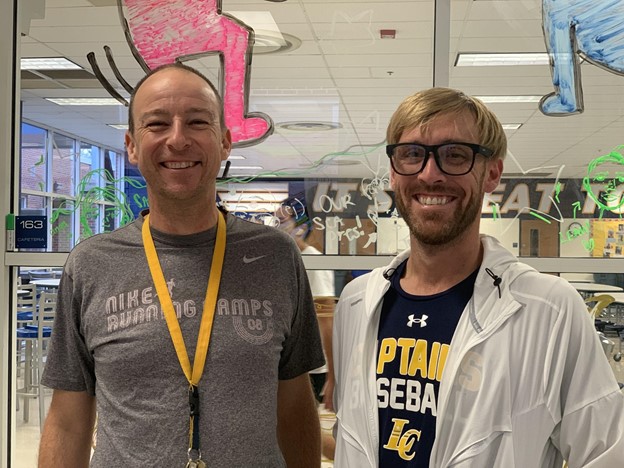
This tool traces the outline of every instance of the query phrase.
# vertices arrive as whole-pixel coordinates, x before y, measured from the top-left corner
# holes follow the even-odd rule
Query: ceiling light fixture
[[[549,55],[546,53],[459,53],[456,59],[455,66],[459,67],[464,66],[511,66],[534,65],[549,65]]]
[[[270,11],[229,11],[227,12],[253,29],[256,36],[261,36],[267,41],[271,39],[272,45],[285,46],[286,42],[283,37],[281,32]]]
[[[281,38],[283,41],[284,45],[280,45],[280,43],[275,41],[275,39],[269,35],[255,33],[255,40],[253,50],[254,55],[261,54],[273,54],[291,52],[300,48],[302,44],[302,40],[293,35],[285,33],[281,33]]]
[[[511,124],[502,124],[503,129],[506,130],[516,130],[520,128],[523,124],[521,123],[515,123]]]
[[[231,160],[245,160],[246,158],[244,156],[238,155],[229,155],[228,159]]]
[[[287,130],[296,131],[306,131],[310,132],[321,131],[326,131],[338,129],[342,128],[342,124],[337,122],[303,121],[291,121],[289,122],[284,122],[276,124],[278,128]]]
[[[113,98],[43,98],[46,100],[62,106],[119,106],[124,107],[119,101]]]
[[[259,192],[238,192],[232,195],[226,192],[218,192],[218,195],[221,201],[233,203],[269,202],[276,203],[284,201],[288,197],[288,193],[278,193],[278,194]]]
[[[337,159],[329,159],[323,160],[322,164],[326,166],[349,166],[358,165],[362,164],[362,162],[357,160],[341,159],[335,158]]]
[[[261,166],[235,166],[231,165],[229,169],[230,171],[237,170],[260,170],[264,168]],[[226,166],[221,166],[222,171],[225,167]]]
[[[83,68],[75,63],[63,57],[48,57],[46,58],[22,58],[20,61],[20,70],[83,70]]]
[[[122,130],[127,130],[128,128],[128,124],[108,124],[106,125],[115,129]]]
[[[485,103],[535,103],[540,102],[543,96],[527,95],[495,95],[491,96],[473,96]]]

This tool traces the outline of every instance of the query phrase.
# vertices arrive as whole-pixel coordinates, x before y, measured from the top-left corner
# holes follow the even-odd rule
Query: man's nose
[[[446,176],[441,170],[438,165],[433,153],[429,153],[429,157],[427,158],[426,163],[422,170],[418,175],[418,177],[430,183],[439,181],[445,178]]]
[[[167,144],[176,150],[181,150],[191,145],[187,133],[187,129],[183,122],[178,120],[174,120],[171,125],[170,130],[167,141]]]

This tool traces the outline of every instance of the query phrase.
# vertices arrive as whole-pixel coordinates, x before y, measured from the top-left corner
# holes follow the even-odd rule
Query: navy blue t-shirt
[[[379,467],[420,467],[427,468],[435,435],[439,384],[448,353],[450,343],[460,317],[472,295],[478,270],[457,285],[444,292],[429,296],[417,296],[406,293],[400,286],[400,280],[405,270],[406,262],[403,262],[392,276],[390,288],[384,297],[378,333],[377,366],[377,390],[380,437],[379,441]]]

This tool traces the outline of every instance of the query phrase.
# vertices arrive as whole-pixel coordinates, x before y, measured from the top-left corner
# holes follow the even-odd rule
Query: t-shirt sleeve
[[[41,381],[45,386],[55,389],[70,391],[86,391],[91,394],[95,395],[95,378],[93,358],[86,345],[81,324],[81,297],[75,286],[74,280],[66,265],[59,287],[56,312],[46,363]]]
[[[292,278],[292,289],[294,309],[292,313],[291,330],[284,343],[279,366],[279,380],[285,380],[294,378],[304,373],[318,368],[324,365],[325,361],[312,295],[304,266],[299,251],[293,251],[294,267]]]
[[[333,271],[327,270],[308,270],[307,273],[311,290],[314,297],[332,297],[335,295],[334,280],[334,276]]]

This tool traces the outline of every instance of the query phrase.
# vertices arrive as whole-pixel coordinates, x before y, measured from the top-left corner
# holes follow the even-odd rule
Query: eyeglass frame
[[[448,142],[436,145],[424,145],[419,143],[409,142],[391,144],[386,146],[386,153],[390,160],[391,165],[394,171],[399,175],[408,176],[416,175],[422,172],[426,166],[431,154],[433,154],[438,169],[444,174],[452,176],[461,176],[470,173],[474,166],[477,154],[480,154],[486,158],[490,158],[494,155],[494,151],[488,148],[478,144],[462,142]],[[441,147],[450,145],[462,145],[470,148],[473,152],[472,163],[467,171],[459,174],[452,174],[445,171],[440,163],[438,149]],[[393,159],[393,155],[395,148],[408,145],[421,147],[426,151],[421,168],[417,171],[413,173],[407,174],[399,172],[396,168]]]

